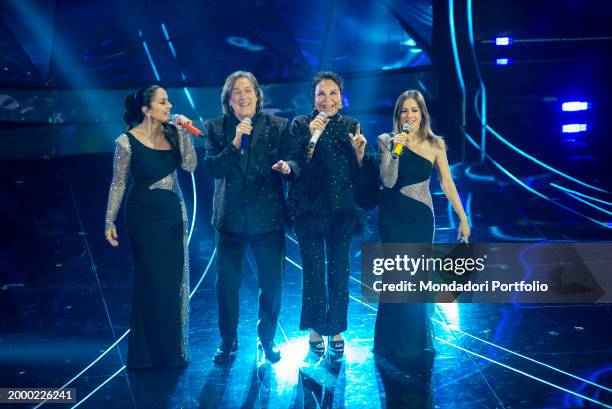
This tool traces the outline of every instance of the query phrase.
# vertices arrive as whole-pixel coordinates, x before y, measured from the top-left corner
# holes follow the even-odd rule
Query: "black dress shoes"
[[[263,351],[266,359],[272,363],[278,362],[281,358],[281,353],[274,341],[264,342],[258,340],[258,349]]]
[[[226,363],[233,359],[237,353],[238,347],[238,340],[230,341],[222,340],[220,345],[216,351],[213,357],[214,363]]]

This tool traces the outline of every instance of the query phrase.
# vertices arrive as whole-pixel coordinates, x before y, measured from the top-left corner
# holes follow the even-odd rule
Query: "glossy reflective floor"
[[[190,338],[192,361],[186,368],[125,372],[126,340],[130,303],[130,253],[122,221],[118,221],[120,248],[112,249],[103,239],[103,218],[110,175],[110,155],[100,155],[57,160],[3,164],[0,190],[3,224],[0,253],[0,387],[60,387],[68,383],[77,390],[78,407],[89,408],[429,408],[575,408],[612,406],[612,349],[610,334],[612,312],[609,305],[499,305],[437,304],[431,318],[435,332],[436,355],[416,362],[391,362],[375,359],[371,351],[376,306],[361,302],[359,275],[359,239],[353,243],[346,359],[315,359],[307,355],[307,334],[298,330],[301,287],[300,255],[292,233],[286,235],[287,259],[282,308],[276,339],[284,355],[279,363],[272,365],[256,354],[257,285],[252,254],[248,255],[241,295],[240,349],[233,364],[215,367],[210,359],[218,344],[214,280],[213,235],[210,226],[211,179],[202,166],[196,173],[197,213],[190,249],[192,260]],[[609,231],[539,199],[486,167],[458,165],[452,169],[474,228],[472,239],[479,242],[612,240]],[[435,181],[432,185],[436,215],[436,242],[449,242],[455,235],[456,220],[449,216],[449,208]],[[181,181],[190,214],[194,204],[190,177],[183,175]],[[371,230],[365,240],[376,241],[375,211],[369,217]],[[68,407],[73,405],[47,404],[43,407]]]

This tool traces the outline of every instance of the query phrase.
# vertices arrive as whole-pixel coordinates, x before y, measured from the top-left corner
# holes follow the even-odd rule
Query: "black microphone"
[[[244,133],[241,137],[240,149],[240,153],[242,156],[245,152],[248,144],[248,140],[249,134]],[[240,122],[247,125],[251,125],[251,119],[247,117]]]
[[[399,157],[404,147],[405,146],[399,143],[398,143],[394,146],[393,153],[393,158],[396,159]],[[404,123],[402,127],[402,134],[406,137],[409,133],[411,129],[410,125],[408,123]]]
[[[309,142],[307,150],[308,158],[309,159],[312,157],[316,144],[322,133],[322,131],[318,129],[316,129],[313,133]],[[328,120],[327,119],[327,115],[323,112],[321,112],[316,116],[324,121]]]

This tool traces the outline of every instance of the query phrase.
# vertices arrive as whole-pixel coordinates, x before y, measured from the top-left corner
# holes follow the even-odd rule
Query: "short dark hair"
[[[330,80],[334,82],[338,87],[341,94],[343,91],[343,81],[341,77],[337,73],[330,71],[320,71],[313,77],[312,84],[311,94],[313,102],[315,99],[315,94],[316,88],[319,83],[324,80]]]
[[[263,91],[256,78],[251,72],[245,71],[235,71],[226,78],[222,91],[221,96],[222,110],[224,115],[231,115],[233,112],[230,106],[229,102],[234,85],[237,80],[241,78],[246,78],[252,83],[257,97],[256,112],[259,112],[263,107],[263,97],[264,99]]]

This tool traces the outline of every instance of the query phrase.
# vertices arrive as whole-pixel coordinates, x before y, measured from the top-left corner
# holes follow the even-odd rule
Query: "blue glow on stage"
[[[550,382],[521,370],[517,369],[513,367],[475,352],[453,343],[447,341],[441,338],[436,336],[435,339],[442,343],[453,347],[475,356],[503,367],[517,373],[565,392],[580,398],[597,404],[607,408],[612,408],[612,406],[605,404],[605,403],[573,391]]]
[[[612,206],[612,202],[597,198],[593,196],[585,194],[569,188],[551,182],[550,185],[565,192],[571,193],[579,196],[608,206]]]
[[[496,65],[503,66],[505,66],[511,64],[511,59],[509,58],[497,58],[495,61]]]
[[[556,174],[581,185],[597,191],[607,193],[606,190],[582,181],[547,164],[524,151],[520,149],[503,137],[489,125],[487,125],[487,130],[503,143],[521,155],[529,159],[535,163]]]
[[[230,36],[225,40],[230,44],[237,47],[253,52],[257,52],[261,51],[265,49],[265,47],[261,45],[252,43],[249,39],[243,37],[235,36]]]

